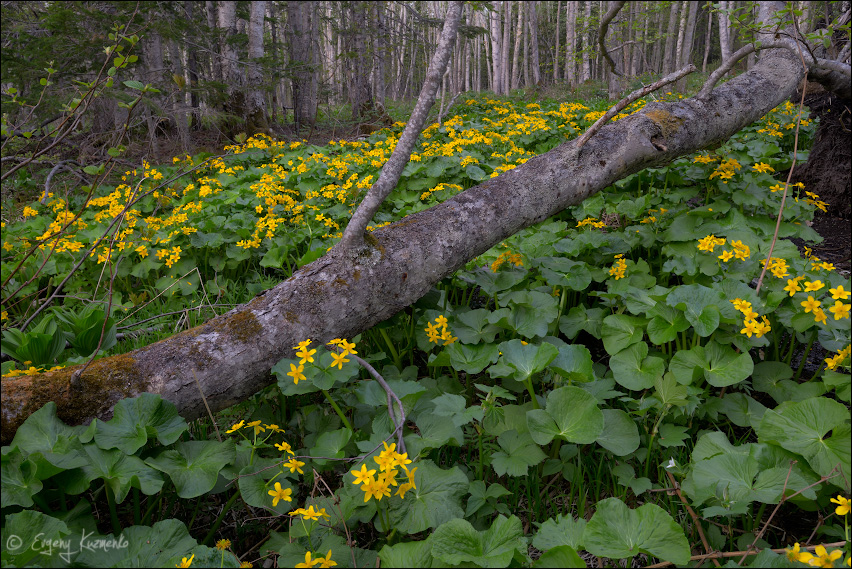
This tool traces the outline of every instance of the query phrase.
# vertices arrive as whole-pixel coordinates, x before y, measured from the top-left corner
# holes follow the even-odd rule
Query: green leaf
[[[432,545],[429,540],[399,543],[392,546],[385,544],[379,552],[382,567],[403,569],[412,568],[428,568],[440,566],[434,559],[431,553]]]
[[[720,291],[715,290],[696,284],[691,285],[681,285],[673,288],[666,298],[667,305],[683,311],[688,322],[692,325],[699,336],[706,337],[718,328],[721,317],[732,319],[738,316],[733,306]]]
[[[474,529],[469,521],[462,519],[454,519],[438,527],[428,540],[432,543],[432,555],[445,563],[455,565],[467,562],[471,562],[481,567],[507,567],[517,551],[523,554],[526,550],[526,541],[524,537],[520,519],[514,516],[507,518],[500,514],[494,521],[489,529],[481,532]]]
[[[587,523],[583,536],[583,540],[587,550],[597,556],[616,559],[631,558],[641,553],[646,553],[678,565],[687,564],[691,553],[690,547],[682,528],[661,508],[653,504],[646,504],[632,511],[619,498],[608,498],[597,503],[597,509],[591,520]]]
[[[526,476],[529,467],[538,464],[547,457],[539,446],[535,444],[528,433],[519,433],[513,429],[501,434],[498,438],[498,443],[503,451],[492,452],[492,467],[499,476],[507,475],[512,476]]]
[[[474,420],[481,421],[484,413],[483,407],[477,405],[467,408],[467,403],[464,397],[455,394],[445,393],[431,400],[435,407],[434,414],[439,416],[450,417],[454,425],[458,426],[462,426],[469,423]]]
[[[33,505],[32,497],[43,489],[43,485],[36,475],[37,467],[29,458],[25,458],[19,449],[15,447],[10,452],[2,454],[0,458],[0,492],[4,506],[21,506],[27,509]]]
[[[457,466],[447,470],[442,470],[431,461],[423,460],[416,465],[415,479],[416,489],[408,491],[404,500],[394,496],[388,504],[391,526],[406,534],[413,534],[437,527],[450,520],[461,517],[465,514],[461,504],[461,497],[467,493],[469,482],[467,477]]]
[[[466,312],[457,314],[455,323],[452,329],[453,333],[458,337],[460,342],[467,344],[489,343],[493,342],[496,335],[501,329],[500,327],[489,323],[488,318],[492,312],[485,309],[477,309]]]
[[[548,394],[546,410],[534,409],[527,412],[527,423],[533,440],[540,445],[548,444],[555,436],[572,443],[585,444],[594,442],[602,432],[604,424],[603,412],[598,408],[596,399],[591,393],[578,387],[567,386],[553,390]]]
[[[626,388],[637,391],[652,387],[657,380],[662,377],[665,371],[665,361],[661,358],[653,356],[648,357],[649,347],[644,341],[629,346],[614,355],[610,359],[610,367],[617,382]]]
[[[605,349],[610,355],[614,355],[631,345],[641,341],[644,333],[644,326],[647,320],[643,318],[618,314],[620,315],[610,315],[604,318],[601,330],[602,337]]]
[[[566,568],[586,568],[587,565],[574,549],[566,545],[562,545],[549,550],[540,556],[531,566],[535,568],[541,567]]]
[[[446,347],[444,351],[448,354],[452,367],[458,371],[463,371],[469,374],[475,374],[479,373],[491,364],[497,361],[499,355],[499,351],[497,345],[491,343],[475,345],[470,345],[458,343],[453,343]]]
[[[831,478],[831,482],[849,491],[848,482],[843,482],[850,480],[850,440],[849,411],[845,405],[824,397],[817,397],[794,403],[786,403],[765,412],[758,430],[759,441],[778,445],[790,451],[803,456],[816,473],[822,476],[828,475],[836,466],[840,466],[841,476]],[[832,436],[825,437],[831,430]]]
[[[543,523],[534,537],[532,543],[535,548],[545,551],[557,547],[564,546],[568,546],[574,549],[582,549],[583,545],[583,534],[586,524],[586,520],[582,518],[575,519],[570,515],[564,515],[560,514],[555,518],[548,519]]]
[[[640,441],[637,424],[626,412],[619,409],[603,409],[604,423],[603,429],[596,440],[597,443],[617,456],[624,456],[633,452],[639,447]]]
[[[131,486],[138,488],[146,495],[152,495],[157,493],[162,489],[163,479],[159,472],[148,466],[138,457],[126,454],[120,450],[104,450],[93,444],[87,444],[82,447],[89,458],[89,463],[82,467],[82,472],[90,481],[99,478],[104,480],[114,494],[117,503],[121,503],[130,491]]]
[[[214,441],[181,441],[176,443],[173,449],[165,449],[156,456],[145,460],[147,464],[168,475],[174,484],[179,496],[186,499],[200,496],[212,490],[218,480],[221,469],[227,464],[234,461],[235,456],[233,443],[221,443]]]
[[[670,447],[685,446],[683,441],[688,438],[688,428],[667,423],[663,423],[660,427],[658,434],[658,442],[660,446],[666,448]]]
[[[61,539],[67,539],[72,532],[65,523],[55,518],[34,510],[25,510],[6,516],[4,522],[4,538],[0,543],[0,556],[4,567],[23,567],[29,565],[39,566],[43,563],[47,563],[50,558],[42,556],[42,549],[38,544],[46,544],[57,543]],[[61,558],[57,552],[57,561]]]
[[[711,341],[706,347],[705,353],[708,361],[704,374],[708,383],[716,387],[726,387],[740,382],[751,376],[754,368],[753,361],[749,353],[737,353],[730,346]]]
[[[145,86],[144,84],[138,81],[134,80],[128,80],[123,82],[125,86],[131,89],[138,90],[143,90]],[[115,63],[115,67],[120,67],[121,63]],[[119,59],[124,59],[122,58],[117,58],[116,61]]]
[[[346,428],[324,432],[320,434],[315,445],[310,450],[310,456],[315,457],[343,458],[345,454],[343,450],[348,444],[352,436],[352,431]],[[321,466],[327,464],[329,461],[319,458],[312,459],[316,464]]]
[[[104,449],[117,448],[129,455],[134,454],[148,441],[149,434],[156,437],[160,444],[169,445],[176,441],[188,427],[186,421],[180,417],[173,403],[163,400],[159,395],[144,393],[135,398],[121,400],[115,405],[113,417],[107,423],[97,419],[94,438],[98,446]]]
[[[594,380],[594,373],[592,359],[589,350],[585,346],[579,345],[562,345],[558,347],[558,354],[554,360],[550,363],[549,367],[556,371],[570,382],[588,382]]]
[[[556,358],[559,352],[555,346],[546,342],[538,345],[530,344],[525,345],[521,340],[517,339],[501,343],[498,348],[503,354],[501,361],[515,370],[514,379],[522,381],[543,370]]]

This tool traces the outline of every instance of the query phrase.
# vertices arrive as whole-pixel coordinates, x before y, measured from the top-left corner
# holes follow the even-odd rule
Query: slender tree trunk
[[[579,7],[579,3],[569,0],[566,4],[566,56],[564,77],[566,82],[571,86],[575,86],[577,83],[576,68],[577,70],[576,62],[578,42],[577,41],[577,19]]]
[[[720,44],[722,64],[726,63],[731,56],[732,52],[732,47],[730,31],[730,16],[728,11],[731,7],[732,2],[721,0],[718,14],[719,24],[719,28]]]
[[[661,71],[663,73],[668,73],[673,70],[675,63],[675,46],[678,37],[677,32],[677,27],[679,11],[681,2],[676,0],[672,5],[666,34],[663,61]]]
[[[502,83],[504,90],[504,94],[508,94],[511,87],[511,76],[510,59],[511,51],[512,5],[511,0],[503,0],[504,15],[503,22],[503,52],[502,73],[503,71]]]
[[[556,41],[555,52],[553,60],[553,80],[554,84],[558,84],[560,79],[559,75],[560,63],[560,41],[561,37],[560,33],[561,23],[561,14],[560,1],[556,0],[556,32],[555,30]]]
[[[684,7],[685,12],[688,8],[689,12],[686,23],[683,41],[680,47],[677,68],[678,69],[690,63],[692,58],[692,47],[694,40],[696,19],[698,10],[700,9],[698,0],[690,0]],[[686,77],[676,83],[676,89],[681,92],[684,92],[686,88]]]
[[[705,46],[702,64],[702,73],[706,73],[708,59],[710,51],[711,45],[712,32],[713,18],[713,14],[712,10],[708,10],[707,24],[707,28],[705,38]]]
[[[492,90],[498,95],[503,94],[503,87],[502,83],[503,75],[502,31],[501,24],[501,5],[499,1],[495,0],[494,8],[490,13],[490,29],[491,59],[492,69],[490,81]]]
[[[515,27],[514,48],[512,62],[512,68],[511,89],[517,89],[519,86],[520,72],[519,59],[522,43],[522,37],[524,26],[523,18],[525,12],[523,4],[517,6],[517,22]]]
[[[249,136],[259,133],[271,134],[267,118],[263,71],[259,61],[264,55],[264,45],[265,17],[267,2],[259,0],[254,0],[250,5],[250,12],[248,30],[248,54],[249,64],[246,99],[246,132]]]
[[[290,65],[288,69],[292,84],[294,119],[297,129],[307,126],[311,126],[316,122],[318,84],[316,54],[313,48],[317,31],[316,2],[286,2],[286,7],[290,38],[288,42],[290,55]]]
[[[539,47],[538,20],[538,0],[534,0],[528,4],[529,14],[528,18],[529,36],[529,41],[528,43],[531,55],[531,59],[530,63],[532,75],[532,81],[533,85],[538,86],[541,82],[540,55]]]
[[[585,5],[582,42],[583,46],[582,65],[582,72],[581,81],[584,82],[591,78],[590,60],[592,56],[591,37],[591,0],[586,0]]]

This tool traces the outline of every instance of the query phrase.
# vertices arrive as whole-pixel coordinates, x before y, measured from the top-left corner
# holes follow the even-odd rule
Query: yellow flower
[[[827,323],[827,317],[825,313],[821,308],[817,308],[814,312],[814,317],[815,321],[824,325]]]
[[[362,464],[361,470],[351,470],[350,472],[356,479],[352,482],[356,485],[369,482],[372,478],[376,471],[377,470],[367,470],[366,464]]]
[[[276,443],[274,446],[279,450],[283,452],[286,452],[292,455],[296,454],[292,451],[292,448],[290,444],[286,442],[281,442],[283,443]]]
[[[332,552],[330,549],[325,557],[318,557],[317,559],[320,563],[319,567],[324,568],[329,568],[337,565],[336,561],[331,560],[331,556]]]
[[[329,516],[326,512],[324,507],[315,511],[313,504],[306,510],[302,508],[290,513],[291,515],[296,514],[301,515],[303,519],[310,520],[317,520],[321,517],[329,518]]]
[[[351,361],[345,357],[348,353],[344,352],[339,354],[335,353],[331,353],[333,360],[330,366],[332,368],[336,366],[342,371],[342,364]]]
[[[850,309],[852,309],[852,304],[845,304],[841,301],[837,300],[833,306],[829,308],[829,311],[833,313],[835,320],[839,320],[843,318],[850,318]]]
[[[399,486],[399,487],[396,493],[396,495],[403,499],[405,498],[405,493],[410,490],[415,488],[412,485],[408,483],[404,483]]]
[[[298,344],[298,345],[293,347],[294,350],[300,350],[300,351],[304,350],[310,345],[311,341],[310,339],[306,339]]]
[[[800,561],[802,555],[806,555],[811,556],[809,553],[800,551],[800,546],[797,541],[792,549],[787,548],[786,552],[786,556],[790,562],[795,562]],[[803,563],[805,563],[808,561],[804,560]]]
[[[305,380],[306,376],[303,374],[304,366],[300,364],[297,368],[296,364],[290,363],[291,371],[287,373],[287,375],[293,377],[296,386],[300,380]]]
[[[838,494],[836,498],[831,498],[830,502],[838,504],[837,508],[835,509],[835,513],[840,516],[844,516],[848,514],[852,508],[852,500],[843,496]]]
[[[734,255],[732,252],[725,250],[721,251],[723,252],[717,257],[720,259],[724,262],[728,261],[734,257]]]
[[[806,282],[804,288],[804,292],[813,292],[821,290],[825,285],[821,281],[818,280],[814,281]]]
[[[444,315],[440,315],[435,319],[435,323],[439,326],[446,327],[448,323],[448,321]]]
[[[288,467],[291,473],[297,471],[301,474],[305,474],[301,468],[305,463],[294,458],[291,458],[288,462],[284,463],[284,466]]]
[[[250,562],[246,561],[242,561],[240,564],[240,568],[247,569],[251,569],[253,566],[254,565]]]
[[[744,321],[744,328],[739,332],[742,334],[747,335],[747,337],[752,338],[750,337],[758,331],[756,329],[757,325],[757,321],[753,319],[748,319]]]
[[[824,546],[820,545],[815,548],[816,557],[815,555],[807,561],[810,566],[829,568],[834,567],[834,561],[838,559],[842,556],[842,550],[835,550],[830,553],[828,553]]]
[[[358,353],[354,348],[356,347],[355,343],[351,343],[345,340],[340,340],[339,346],[344,349],[344,355],[349,354],[357,355]]]
[[[296,353],[297,357],[301,358],[299,363],[303,364],[307,362],[314,362],[313,354],[316,354],[316,349],[309,350],[305,347]]]
[[[241,420],[241,421],[233,425],[232,426],[226,433],[231,433],[236,431],[242,428],[245,424],[245,422]]]
[[[846,300],[850,298],[850,291],[845,291],[843,285],[840,285],[836,288],[829,288],[829,293],[831,293],[832,299],[838,300]]]
[[[761,162],[752,166],[753,170],[760,173],[770,173],[775,172],[773,168],[767,164]]]
[[[805,313],[807,313],[818,310],[821,306],[821,302],[816,300],[811,296],[809,295],[806,301],[801,302],[800,305],[805,308]]]
[[[251,422],[246,425],[247,428],[254,428],[255,434],[255,435],[260,433],[264,431],[264,427],[261,425],[261,421],[260,420],[256,420],[256,421]]]
[[[289,489],[282,489],[280,482],[276,482],[274,486],[274,490],[268,491],[268,495],[273,496],[273,507],[276,507],[278,502],[282,500],[289,502],[293,501],[291,497],[292,493],[292,490],[288,488]]]
[[[317,559],[312,559],[310,550],[305,555],[305,562],[296,564],[295,567],[300,569],[305,568],[311,568],[321,562]]]
[[[176,564],[175,567],[182,568],[189,568],[191,565],[194,558],[194,554],[189,558],[183,557],[181,562],[180,564]]]
[[[792,297],[797,292],[803,290],[799,286],[798,281],[794,279],[788,279],[787,284],[784,289],[784,290],[789,292],[789,296]]]
[[[216,548],[223,551],[226,549],[230,548],[231,544],[230,540],[224,539],[222,539],[216,542]]]

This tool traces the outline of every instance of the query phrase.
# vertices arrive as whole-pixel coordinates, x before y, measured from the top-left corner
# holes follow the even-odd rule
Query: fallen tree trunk
[[[754,69],[718,87],[706,98],[647,105],[643,111],[605,127],[581,148],[571,141],[508,172],[469,189],[446,202],[370,234],[365,247],[349,248],[337,247],[290,278],[250,302],[200,326],[132,352],[95,361],[80,375],[74,367],[35,376],[2,380],[2,443],[7,444],[24,420],[50,400],[56,402],[59,418],[72,425],[110,417],[115,402],[145,392],[156,393],[175,404],[182,415],[190,420],[206,413],[201,391],[213,412],[234,405],[274,381],[269,371],[282,357],[293,356],[292,346],[307,338],[322,342],[338,337],[349,338],[388,318],[422,297],[433,285],[507,237],[576,204],[631,173],[667,163],[680,156],[723,141],[789,98],[805,74],[801,62],[788,50],[776,49],[764,52]]]

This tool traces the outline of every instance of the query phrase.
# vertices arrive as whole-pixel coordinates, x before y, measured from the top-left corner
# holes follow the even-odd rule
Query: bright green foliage
[[[715,549],[745,548],[765,522],[764,506],[781,502],[791,517],[818,509],[826,521],[818,540],[842,538],[846,527],[828,500],[849,491],[849,279],[788,239],[820,240],[807,223],[823,205],[813,188],[789,187],[777,243],[759,292],[754,286],[772,241],[783,184],[773,174],[790,166],[796,109],[785,104],[715,149],[628,176],[585,202],[512,236],[437,285],[414,305],[350,342],[304,340],[272,369],[278,383],[217,425],[222,443],[207,420],[188,426],[171,405],[147,394],[118,404],[113,419],[78,428],[62,424],[52,403],[32,414],[2,455],[2,501],[25,510],[5,517],[4,533],[22,523],[60,537],[96,524],[89,498],[119,536],[121,522],[134,519],[128,535],[173,533],[166,560],[147,550],[105,558],[107,564],[175,564],[195,553],[194,564],[220,565],[213,536],[237,540],[223,520],[250,505],[265,536],[269,515],[289,518],[261,547],[277,553],[281,567],[327,558],[342,566],[374,566],[378,554],[384,566],[584,566],[579,550],[616,560],[645,555],[686,565],[694,535],[679,500],[663,491],[678,482]],[[28,295],[84,260],[66,288],[72,292],[91,288],[108,262],[116,271],[112,313],[71,300],[21,333],[13,329],[28,317],[23,304],[3,315],[6,378],[79,361],[102,340],[102,352],[125,349],[112,339],[122,326],[160,312],[201,306],[213,294],[240,303],[322,255],[337,239],[357,202],[376,177],[401,131],[399,123],[360,142],[337,141],[323,147],[250,138],[222,158],[192,157],[130,173],[119,187],[100,188],[79,219],[59,234],[66,217],[63,197],[33,204],[3,230],[3,272],[7,275],[40,237],[55,251],[50,257],[39,249],[12,279]],[[518,104],[481,97],[458,105],[455,115],[426,129],[397,188],[377,216],[375,229],[449,198],[485,178],[513,168],[588,127],[603,110],[565,103]],[[389,394],[356,362],[355,353],[378,370],[406,416],[399,425],[388,414]],[[129,203],[113,253],[95,242]],[[159,500],[199,515],[178,523],[145,506]],[[747,535],[730,543],[708,520]],[[20,565],[37,559],[2,550],[4,563]],[[788,545],[770,527],[760,547]],[[788,559],[763,551],[756,559],[778,565]],[[63,496],[73,514],[51,517]],[[802,117],[800,143],[815,127]],[[197,322],[214,312],[186,311]],[[812,366],[818,346],[827,353]],[[222,515],[209,525],[209,511]]]

